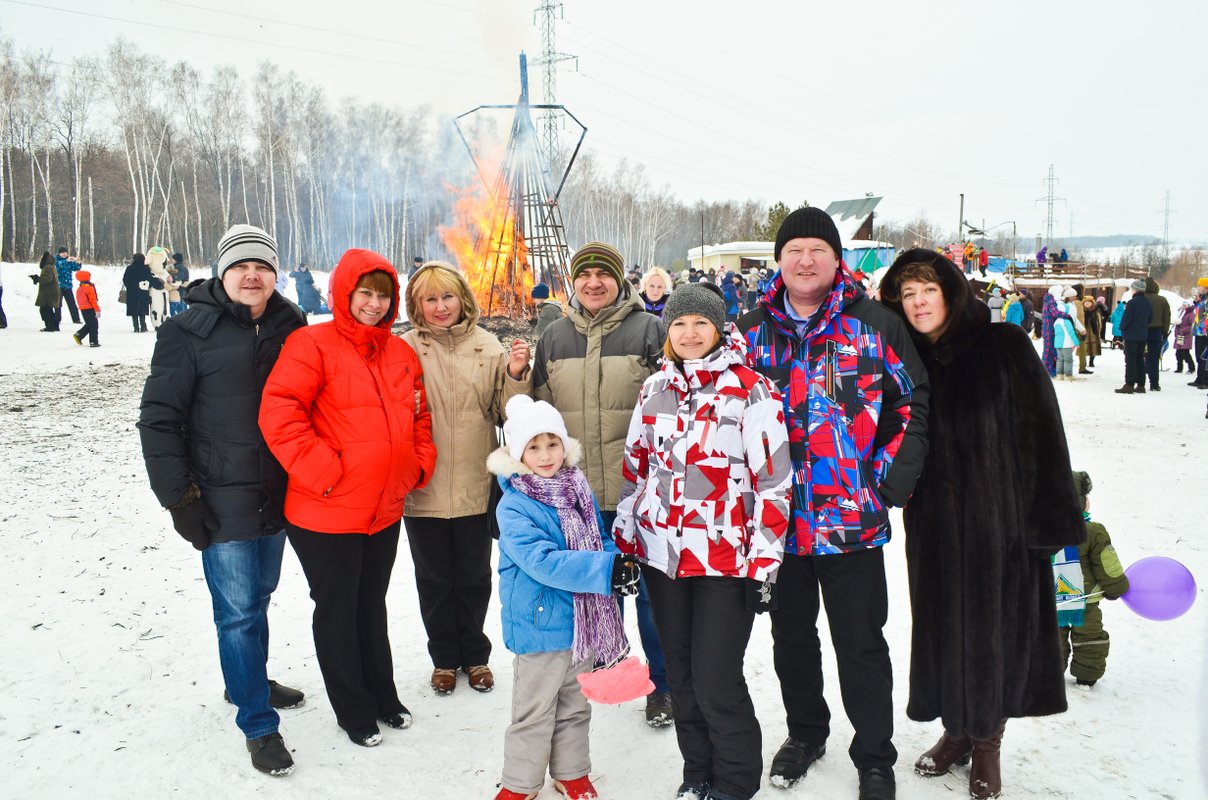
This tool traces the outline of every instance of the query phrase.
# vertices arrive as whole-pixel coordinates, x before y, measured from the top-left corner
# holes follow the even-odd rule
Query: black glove
[[[638,584],[640,577],[638,566],[633,556],[617,554],[614,559],[611,580],[611,586],[614,592],[621,596],[631,596],[638,594]]]
[[[197,498],[169,508],[175,530],[198,551],[203,551],[211,544],[210,533],[218,530],[220,525],[203,500]]]
[[[744,582],[746,610],[759,614],[778,608],[777,601],[776,587],[774,583],[768,580],[763,581],[747,578]]]

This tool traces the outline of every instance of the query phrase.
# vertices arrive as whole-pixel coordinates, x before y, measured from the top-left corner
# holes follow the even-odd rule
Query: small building
[[[823,210],[832,217],[844,246],[844,262],[853,271],[858,269],[870,274],[878,268],[890,265],[897,255],[893,244],[872,240],[872,230],[876,207],[883,198],[870,196],[850,200],[834,201]],[[752,242],[748,241],[709,245],[692,248],[687,253],[690,267],[706,271],[741,271],[767,269],[775,272],[774,242]]]

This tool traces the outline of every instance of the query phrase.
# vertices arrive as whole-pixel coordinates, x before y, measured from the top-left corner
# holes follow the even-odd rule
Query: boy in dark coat
[[[1085,471],[1073,471],[1074,482],[1084,504],[1088,538],[1078,549],[1083,575],[1083,584],[1086,601],[1083,625],[1059,628],[1063,666],[1067,664],[1078,685],[1090,689],[1105,673],[1110,641],[1104,626],[1099,599],[1116,600],[1129,590],[1129,581],[1106,529],[1102,524],[1091,520],[1088,496],[1092,488],[1091,477]]]

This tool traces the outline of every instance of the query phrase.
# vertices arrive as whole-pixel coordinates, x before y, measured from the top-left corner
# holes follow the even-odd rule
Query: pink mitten
[[[649,677],[649,668],[635,656],[630,656],[613,666],[578,675],[577,679],[581,686],[581,692],[587,699],[603,704],[617,704],[643,697],[654,691],[654,686]]]

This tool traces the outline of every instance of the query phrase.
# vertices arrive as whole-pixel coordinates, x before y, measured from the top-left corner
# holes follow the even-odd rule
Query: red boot
[[[501,787],[494,800],[534,800],[538,797],[536,792],[525,795],[505,788]]]
[[[564,781],[554,780],[554,786],[557,791],[566,796],[567,800],[599,800],[599,796],[587,775],[581,777]]]

